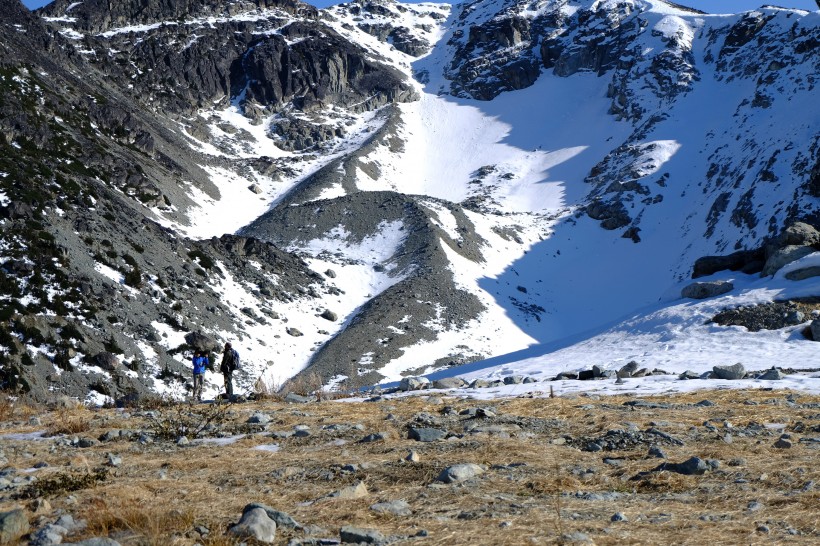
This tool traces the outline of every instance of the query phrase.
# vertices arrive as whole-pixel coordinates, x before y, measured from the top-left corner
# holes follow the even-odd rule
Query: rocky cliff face
[[[811,101],[820,69],[816,16],[772,7],[734,16],[708,16],[671,3],[630,0],[480,0],[455,6],[362,0],[324,10],[291,1],[57,2],[32,15],[15,0],[0,0],[0,131],[0,348],[4,384],[46,397],[50,391],[108,401],[133,393],[184,391],[185,351],[201,344],[211,349],[232,338],[245,350],[245,388],[261,377],[269,388],[299,373],[297,380],[353,387],[484,358],[554,339],[569,314],[604,322],[606,313],[575,311],[563,296],[578,276],[603,293],[636,276],[635,308],[661,296],[659,288],[689,275],[697,257],[757,248],[797,219],[816,224],[820,183],[820,140]],[[601,255],[624,243],[618,271],[555,273],[582,253]]]

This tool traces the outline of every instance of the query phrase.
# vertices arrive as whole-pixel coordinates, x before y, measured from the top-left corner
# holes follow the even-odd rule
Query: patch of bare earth
[[[25,407],[6,408],[0,434],[3,473],[0,479],[0,512],[23,507],[34,532],[66,513],[88,525],[69,534],[64,542],[108,535],[123,545],[222,545],[242,542],[226,533],[248,503],[257,502],[290,514],[303,528],[277,530],[276,545],[324,537],[338,540],[344,524],[377,530],[395,543],[444,544],[547,544],[570,543],[623,544],[807,544],[820,542],[817,517],[820,504],[820,397],[781,391],[739,391],[731,390],[646,398],[596,397],[503,399],[487,402],[454,397],[435,398],[407,397],[368,403],[326,402],[292,405],[263,400],[228,406],[201,434],[203,438],[184,445],[159,437],[144,443],[158,428],[156,415],[140,409],[34,411]],[[460,463],[482,464],[483,474],[451,485],[436,480],[444,468]],[[658,468],[664,463],[679,463],[698,456],[709,468],[702,474],[689,475]],[[448,437],[427,443],[407,439],[410,425],[446,431]],[[412,515],[395,515],[372,510],[372,504],[406,500]],[[368,493],[360,498],[337,498],[331,494],[362,482]],[[7,436],[40,430],[58,434],[44,440]],[[265,426],[246,423],[255,412],[271,418]],[[230,443],[218,443],[210,436],[239,437]],[[666,459],[649,456],[652,446],[664,451]],[[384,432],[385,439],[362,442],[363,437]],[[286,437],[301,425],[306,432]],[[110,430],[126,431],[111,440]],[[415,450],[419,461],[405,460]],[[612,521],[617,512],[626,521]],[[695,405],[706,399],[713,405]]]

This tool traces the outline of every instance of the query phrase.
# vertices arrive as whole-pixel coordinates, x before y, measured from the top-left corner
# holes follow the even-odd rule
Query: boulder
[[[430,380],[424,377],[405,377],[400,381],[399,388],[402,391],[408,391],[421,390],[430,387]]]
[[[360,528],[349,526],[343,526],[340,530],[340,540],[342,544],[381,544],[385,542],[385,538],[383,534],[376,530]]]
[[[450,378],[445,378],[434,380],[431,386],[436,389],[450,389],[461,388],[466,386],[466,382],[462,379],[458,377],[448,377]]]
[[[433,442],[445,438],[447,433],[446,431],[440,429],[424,427],[420,428],[414,428],[416,427],[408,429],[408,438],[414,440],[421,442]]]
[[[220,351],[221,345],[218,341],[213,338],[199,332],[191,332],[185,335],[185,343],[192,349],[197,351],[216,352]]]
[[[692,278],[697,278],[710,275],[716,272],[725,270],[740,271],[747,273],[758,273],[762,268],[765,261],[764,249],[760,249],[739,251],[726,256],[707,256],[697,259],[695,263]]]
[[[469,387],[474,389],[479,388],[486,388],[490,386],[490,382],[486,380],[482,379],[475,379],[469,386]]]
[[[711,468],[706,461],[697,457],[691,457],[691,458],[681,463],[664,463],[654,469],[656,471],[664,470],[677,473],[684,475],[703,475]]]
[[[684,287],[681,293],[683,298],[700,299],[704,299],[727,293],[734,289],[733,283],[726,281],[711,281],[709,282],[696,282]]]
[[[458,464],[445,468],[439,475],[437,480],[446,483],[455,483],[464,481],[478,476],[484,473],[484,468],[478,464],[470,463],[465,463],[463,464]]]
[[[776,250],[769,256],[760,276],[769,276],[773,275],[784,266],[816,251],[811,247],[790,245]]]
[[[329,321],[334,322],[338,320],[338,315],[334,312],[328,309],[326,309],[321,313],[320,317],[324,319]]]
[[[733,365],[718,365],[713,367],[713,373],[716,379],[733,380],[744,379],[746,371],[744,367],[740,362]]]
[[[119,360],[113,353],[107,352],[101,352],[94,356],[94,363],[102,369],[107,371],[112,372],[116,371],[120,366]]]
[[[628,378],[639,369],[639,365],[637,362],[633,360],[628,363],[619,369],[616,373],[618,378]]]
[[[368,496],[369,492],[363,482],[358,482],[357,484],[345,487],[331,494],[330,497],[345,500],[349,500],[362,498]]]
[[[820,266],[812,266],[810,267],[804,268],[791,271],[785,274],[785,278],[789,280],[796,281],[804,280],[805,279],[820,276]]]
[[[762,374],[756,377],[756,379],[765,380],[781,380],[785,377],[783,373],[775,367],[771,368]]]
[[[391,514],[397,516],[409,516],[413,514],[408,503],[403,500],[396,500],[394,501],[377,503],[370,506],[370,509],[378,513],[385,514]]]
[[[312,397],[302,396],[295,393],[288,393],[285,397],[285,402],[290,403],[307,403],[312,402],[316,399]]]
[[[505,376],[503,380],[505,385],[521,384],[524,380],[524,376],[518,375],[513,375],[509,376]]]
[[[820,341],[820,319],[813,319],[810,325],[810,330],[812,337],[813,341]]]
[[[268,517],[274,521],[278,528],[298,529],[302,527],[288,514],[274,509],[262,503],[250,503],[243,508],[243,514],[254,509],[259,508],[265,511]]]
[[[4,512],[0,512],[0,544],[16,544],[20,538],[29,532],[29,522],[23,509],[19,508]]]
[[[251,538],[262,543],[273,543],[276,535],[276,523],[269,517],[264,509],[260,507],[254,507],[244,512],[238,523],[230,527],[228,533],[241,538]]]
[[[808,224],[801,222],[796,222],[784,230],[782,234],[773,242],[777,247],[794,246],[811,246],[820,243],[820,231]]]

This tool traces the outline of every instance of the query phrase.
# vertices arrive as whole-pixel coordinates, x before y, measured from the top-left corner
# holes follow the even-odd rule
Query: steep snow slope
[[[249,324],[242,341],[252,375],[277,385],[301,370],[339,387],[386,381],[489,357],[501,358],[507,367],[475,373],[508,373],[517,353],[542,354],[560,348],[563,352],[520,365],[552,375],[564,358],[607,365],[643,353],[654,355],[664,338],[640,334],[642,329],[671,331],[709,346],[698,323],[720,307],[774,294],[761,281],[737,280],[764,292],[694,307],[679,302],[680,290],[698,257],[755,247],[794,220],[816,221],[820,186],[820,115],[813,101],[820,61],[816,46],[820,15],[769,7],[738,15],[707,15],[659,0],[540,1],[480,0],[455,6],[385,1],[344,3],[317,14],[289,4],[281,10],[245,3],[228,14],[191,13],[185,21],[133,20],[105,30],[58,17],[52,23],[83,31],[96,50],[115,59],[148,49],[200,47],[208,25],[219,25],[289,47],[301,47],[309,33],[293,30],[308,21],[326,36],[339,37],[404,77],[404,99],[384,107],[359,107],[369,101],[302,105],[296,95],[281,103],[264,103],[266,88],[251,78],[232,79],[228,88],[202,83],[196,109],[173,116],[178,132],[187,138],[208,180],[186,180],[187,207],[154,209],[162,224],[202,240],[231,230],[266,239],[301,256],[333,292],[312,305],[265,301],[254,285],[223,281],[218,288],[233,306],[278,317],[272,324]],[[797,367],[811,342],[788,338]],[[249,39],[233,46],[243,60],[254,50]],[[820,288],[810,279],[799,286],[806,294]],[[338,323],[319,317],[326,308],[339,316]],[[723,343],[735,352],[757,343]],[[128,78],[155,78],[136,69]],[[222,339],[230,333],[216,329],[208,332]],[[749,334],[772,340],[776,334]],[[665,365],[659,355],[647,359]]]

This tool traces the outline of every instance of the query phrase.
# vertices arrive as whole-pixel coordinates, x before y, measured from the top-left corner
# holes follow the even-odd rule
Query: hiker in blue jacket
[[[193,367],[193,397],[197,402],[201,401],[204,376],[205,371],[209,364],[209,360],[207,354],[203,351],[195,351],[192,359]]]

